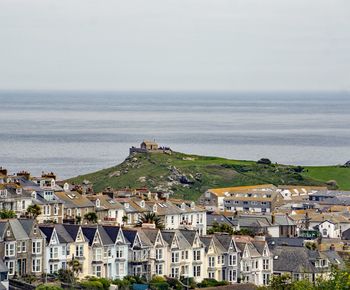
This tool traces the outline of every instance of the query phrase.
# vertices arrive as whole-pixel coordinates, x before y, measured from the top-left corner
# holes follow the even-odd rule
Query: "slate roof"
[[[156,240],[159,230],[157,229],[149,229],[143,228],[142,231],[147,237],[153,245],[155,244]]]
[[[321,257],[319,252],[310,250],[304,247],[279,246],[272,249],[273,255],[273,267],[275,272],[285,272],[308,273],[315,273],[319,272],[324,271],[324,269],[315,267],[314,260]]]
[[[233,219],[232,220],[223,215],[219,214],[211,214],[207,213],[207,226],[209,226],[209,227],[214,225],[214,223],[223,224],[225,224],[231,226],[237,226],[238,223],[237,220]]]
[[[107,226],[103,225],[103,227],[105,231],[108,235],[112,242],[115,243],[118,236],[119,230],[120,232],[120,227],[114,226]]]
[[[21,224],[24,230],[27,234],[28,235],[30,235],[31,232],[34,224],[35,222],[35,220],[33,219],[18,219],[18,220]]]
[[[66,224],[64,224],[62,225],[72,239],[75,241],[80,228],[80,225]]]
[[[5,233],[5,231],[7,227],[7,221],[0,221],[0,237],[3,237]]]
[[[196,231],[192,230],[180,230],[181,233],[186,239],[189,243],[191,245],[193,245],[195,237],[196,237],[197,233]]]
[[[18,219],[11,219],[8,221],[12,230],[14,236],[16,240],[22,240],[29,239],[29,237],[27,233],[24,229],[22,225],[19,221]]]
[[[342,233],[342,239],[346,240],[350,240],[350,228],[348,229],[343,232]]]
[[[135,230],[129,229],[125,229],[124,231],[123,229],[124,237],[130,242],[131,246],[134,242],[135,238],[137,235],[137,231]]]
[[[70,208],[77,208],[94,207],[94,204],[85,196],[84,196],[77,192],[67,192],[61,191],[63,192],[55,192],[55,194],[60,200],[64,201],[65,207]]]
[[[220,243],[223,247],[226,250],[224,251],[228,251],[230,245],[232,240],[233,239],[231,235],[227,234],[215,234],[215,236]]]
[[[277,238],[267,237],[266,240],[270,248],[278,246],[284,246],[303,247],[304,245],[304,238],[297,238],[279,237]]]
[[[47,244],[48,243],[49,243],[51,239],[52,235],[54,231],[54,227],[52,226],[39,226],[40,229],[45,236]]]

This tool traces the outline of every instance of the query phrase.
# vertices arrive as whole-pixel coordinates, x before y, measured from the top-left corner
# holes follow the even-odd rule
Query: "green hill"
[[[191,155],[175,152],[171,154],[159,153],[148,153],[150,154],[139,153],[131,155],[122,163],[116,166],[88,174],[69,179],[68,181],[76,184],[88,180],[93,183],[95,191],[100,191],[107,187],[118,188],[139,188],[146,187],[154,191],[172,191],[176,197],[195,200],[208,188],[271,183],[277,185],[281,184],[300,185],[324,185],[329,179],[336,180],[341,189],[350,189],[350,168],[336,167],[310,167],[304,168],[297,166],[292,166],[277,164],[266,165],[251,161],[246,161],[232,160],[216,157],[210,157]]]

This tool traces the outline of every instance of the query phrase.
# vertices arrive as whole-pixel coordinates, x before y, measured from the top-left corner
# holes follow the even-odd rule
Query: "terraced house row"
[[[89,213],[97,213],[98,223],[107,223],[111,225],[122,225],[131,226],[136,225],[139,221],[141,216],[146,213],[153,213],[160,217],[166,229],[184,229],[197,230],[201,234],[206,234],[206,209],[197,205],[193,201],[189,201],[170,199],[166,196],[160,196],[156,193],[152,193],[147,190],[141,189],[137,191],[114,191],[107,189],[103,192],[98,193],[94,193],[90,184],[87,181],[80,186],[74,186],[64,182],[57,182],[56,177],[54,173],[44,173],[39,177],[33,177],[27,172],[21,172],[11,175],[7,173],[7,170],[0,167],[0,209],[10,210],[14,212],[18,218],[27,217],[27,210],[29,206],[36,205],[41,209],[37,219],[41,223],[53,222],[58,223],[84,223],[84,216]]]
[[[69,268],[70,261],[78,260],[81,266],[80,278],[91,276],[103,277],[113,279],[117,278],[121,279],[127,275],[143,276],[149,279],[155,275],[165,276],[177,278],[183,277],[192,277],[198,282],[206,278],[211,278],[228,281],[232,283],[243,282],[250,282],[260,285],[267,283],[272,273],[273,265],[273,259],[267,243],[263,238],[237,237],[226,234],[218,234],[207,236],[200,236],[197,231],[187,230],[162,230],[151,228],[125,228],[107,225],[80,225],[64,224],[38,225],[33,219],[10,219],[0,222],[0,253],[3,265],[7,268],[9,278],[30,274],[39,275],[43,273],[54,273],[61,269]]]

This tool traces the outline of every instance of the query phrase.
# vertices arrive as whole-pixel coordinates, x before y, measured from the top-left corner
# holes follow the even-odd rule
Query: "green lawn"
[[[330,180],[336,180],[339,187],[339,189],[346,190],[350,190],[350,168],[348,167],[336,166],[319,166],[315,167],[311,166],[309,167],[305,167],[305,171],[304,171],[303,175],[322,182],[326,182]]]

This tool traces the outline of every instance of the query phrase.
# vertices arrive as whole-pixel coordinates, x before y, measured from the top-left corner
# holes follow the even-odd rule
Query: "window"
[[[50,259],[58,259],[58,247],[53,247],[51,248],[50,249]]]
[[[172,252],[172,263],[178,263],[179,261],[179,252]]]
[[[230,282],[235,282],[237,279],[237,274],[236,270],[229,270],[228,273],[229,278],[228,276],[228,278]]]
[[[10,257],[15,256],[15,242],[10,242],[12,243],[6,243],[5,246],[5,255],[6,257]]]
[[[50,270],[49,268],[50,274],[51,274],[59,272],[58,271],[58,264],[56,263],[52,264],[50,264]]]
[[[156,274],[159,275],[163,275],[163,264],[156,264]]]
[[[209,267],[215,267],[215,257],[208,257],[208,261]]]
[[[58,205],[55,205],[54,208],[54,215],[58,215],[59,208]]]
[[[40,272],[41,270],[41,259],[39,258],[34,258],[32,261],[32,272]]]
[[[214,279],[215,277],[215,273],[213,272],[208,272],[208,276],[210,279]]]
[[[14,261],[6,261],[5,263],[8,269],[8,275],[14,275],[15,268],[14,267]]]
[[[221,256],[218,256],[217,259],[217,264],[220,264],[221,262]]]
[[[171,216],[171,224],[174,224],[174,216]]]
[[[108,248],[104,250],[104,257],[107,258],[107,257],[110,258],[112,257],[112,252],[111,248]]]
[[[32,244],[32,253],[35,254],[41,254],[41,241],[33,241]]]
[[[161,249],[156,249],[156,260],[160,260],[163,259],[163,250]]]
[[[269,270],[269,260],[267,259],[263,259],[263,270]]]
[[[76,254],[75,252],[76,257],[83,257],[84,255],[84,248],[82,244],[81,245],[77,245],[76,248]]]
[[[201,266],[197,266],[199,265],[193,267],[193,276],[196,277],[200,277],[201,275]]]
[[[229,263],[228,261],[229,266],[236,266],[237,262],[237,259],[235,254],[230,254],[229,257]]]
[[[51,206],[49,205],[45,205],[44,208],[44,215],[49,216],[51,211]]]
[[[269,283],[270,278],[270,274],[268,274],[264,273],[263,276],[263,283],[264,285],[268,285]]]
[[[293,273],[293,280],[296,281],[300,280],[300,274],[298,273]]]
[[[123,250],[118,248],[116,250],[116,258],[123,258]]]
[[[26,205],[25,200],[22,200],[22,210],[26,210]]]
[[[194,250],[193,253],[193,260],[196,261],[200,261],[201,259],[201,255],[200,250]]]
[[[99,265],[94,265],[93,268],[93,275],[97,277],[101,277],[102,272],[101,270],[101,266]]]
[[[177,267],[172,267],[171,270],[171,277],[175,278],[179,276],[179,268]]]
[[[93,260],[97,261],[101,261],[102,259],[102,249],[100,248],[95,248],[93,254]]]
[[[119,275],[124,275],[124,263],[116,263],[116,273],[119,277]]]

